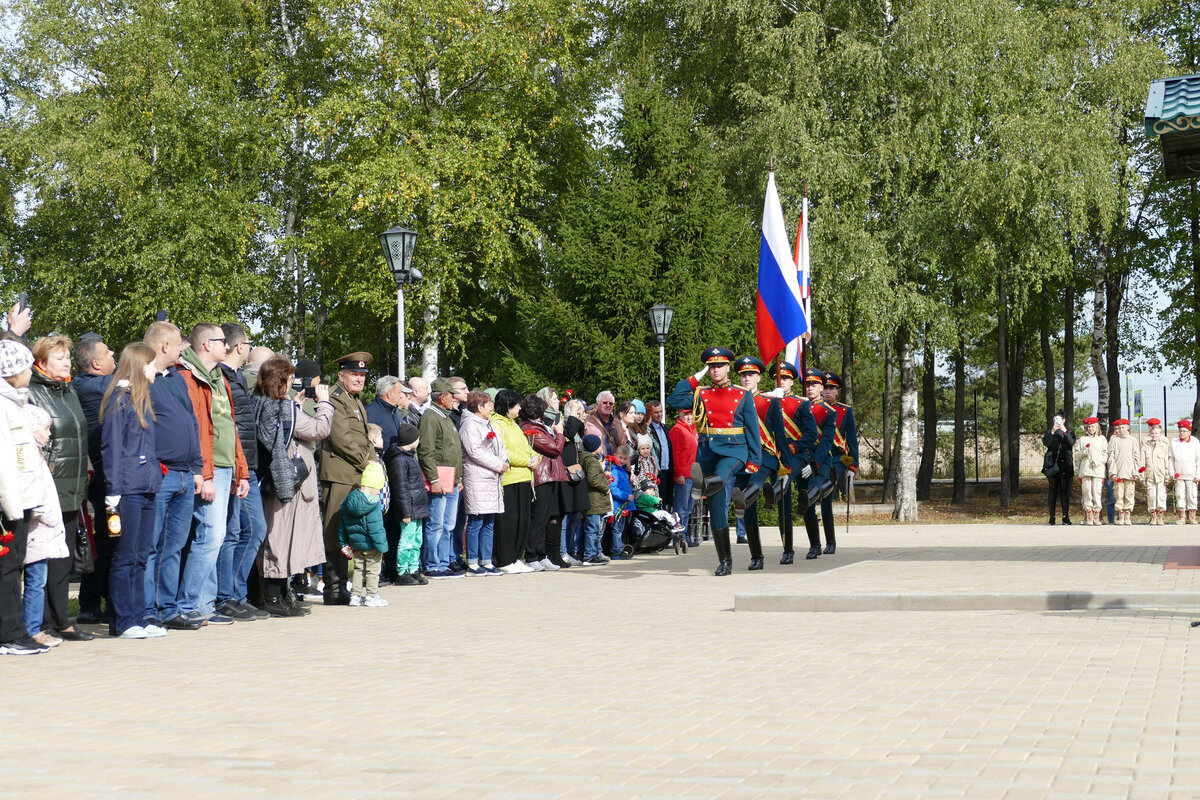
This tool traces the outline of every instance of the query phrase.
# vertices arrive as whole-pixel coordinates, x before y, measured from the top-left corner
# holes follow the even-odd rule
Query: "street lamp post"
[[[417,232],[396,226],[379,235],[379,240],[389,269],[392,273],[397,287],[398,378],[405,379],[405,326],[404,286],[421,281],[422,275],[420,271],[412,267],[412,258]]]
[[[668,334],[673,317],[674,309],[662,304],[657,304],[649,310],[651,325],[659,346],[660,398],[660,406],[665,410],[665,341]]]

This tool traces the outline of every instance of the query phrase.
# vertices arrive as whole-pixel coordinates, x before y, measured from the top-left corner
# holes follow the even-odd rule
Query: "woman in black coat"
[[[1043,438],[1043,444],[1047,449],[1044,459],[1043,473],[1047,475],[1049,486],[1049,524],[1055,524],[1055,512],[1056,502],[1062,506],[1062,524],[1070,525],[1069,511],[1071,490],[1074,472],[1073,450],[1076,438],[1074,433],[1065,426],[1065,419],[1063,411],[1059,409],[1054,418],[1052,428]]]

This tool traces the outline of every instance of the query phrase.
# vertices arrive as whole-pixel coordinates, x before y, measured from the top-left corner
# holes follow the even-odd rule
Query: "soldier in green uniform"
[[[324,540],[326,555],[324,574],[324,605],[349,605],[350,594],[346,587],[348,561],[341,551],[338,535],[341,504],[352,490],[360,484],[362,471],[376,457],[368,436],[366,410],[359,397],[365,383],[367,368],[374,358],[368,352],[353,352],[336,360],[339,365],[338,384],[329,395],[334,410],[330,434],[323,442],[319,474],[324,521]]]

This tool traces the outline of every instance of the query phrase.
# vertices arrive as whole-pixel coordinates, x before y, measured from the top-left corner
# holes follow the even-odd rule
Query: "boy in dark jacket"
[[[582,441],[582,450],[579,455],[580,462],[584,469],[589,498],[589,508],[584,522],[583,551],[579,557],[584,566],[605,565],[609,560],[601,551],[605,518],[612,515],[613,505],[610,489],[609,475],[606,470],[603,453],[604,445],[603,440],[595,434],[587,434]]]
[[[424,476],[418,461],[416,452],[420,442],[418,429],[412,424],[400,424],[397,429],[397,440],[389,449],[387,458],[392,496],[391,502],[397,507],[402,523],[399,544],[396,556],[397,585],[421,585],[429,582],[419,571],[421,545],[423,537],[424,520],[429,516],[428,498]]]
[[[385,607],[388,602],[378,596],[378,582],[383,556],[387,549],[387,543],[380,492],[386,482],[384,471],[378,463],[372,462],[364,469],[359,487],[351,491],[342,504],[338,534],[343,554],[354,560],[353,592],[350,606]]]

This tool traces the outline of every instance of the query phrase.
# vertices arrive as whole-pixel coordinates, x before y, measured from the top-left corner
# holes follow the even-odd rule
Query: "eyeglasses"
[[[208,342],[219,342],[223,344],[227,342],[225,338],[211,338],[206,340]]]

